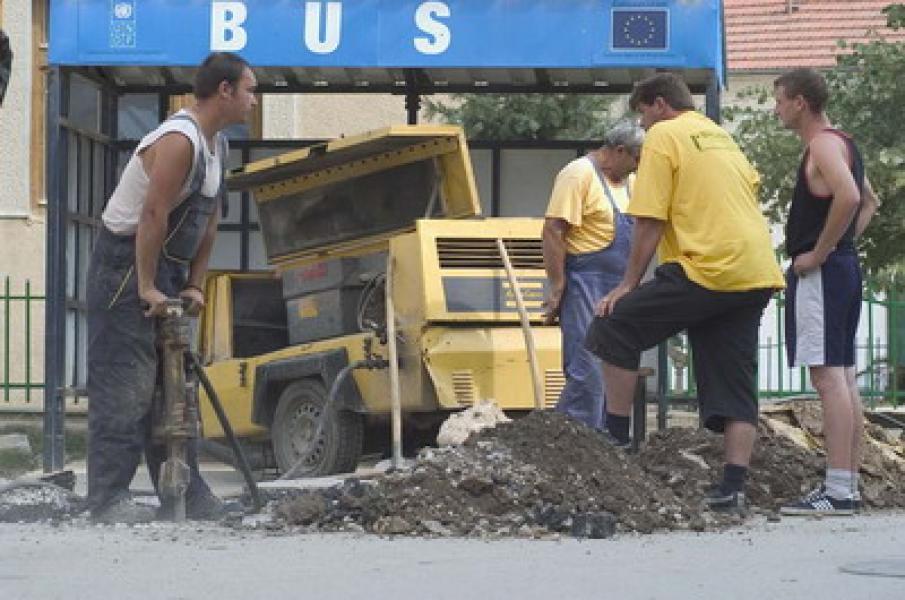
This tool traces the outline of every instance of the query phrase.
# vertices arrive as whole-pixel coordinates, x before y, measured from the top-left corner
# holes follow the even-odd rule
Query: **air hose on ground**
[[[206,393],[217,416],[219,422],[235,455],[236,463],[246,482],[254,507],[254,512],[259,512],[263,506],[259,491],[246,457],[236,437],[218,396],[212,384],[204,371],[196,354],[190,351],[185,353],[187,361],[198,377],[200,382]]]
[[[317,427],[306,450],[285,473],[279,479],[284,480],[297,478],[304,470],[306,462],[314,451],[316,447],[315,443],[323,433],[327,416],[332,408],[339,390],[342,384],[353,370],[364,368],[371,370],[387,368],[390,364],[386,359],[372,356],[365,359],[352,362],[341,369],[337,374],[330,387],[324,403]]]

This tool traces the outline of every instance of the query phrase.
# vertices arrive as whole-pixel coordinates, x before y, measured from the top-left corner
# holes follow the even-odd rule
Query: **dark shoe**
[[[243,508],[241,504],[237,502],[225,502],[213,494],[210,494],[186,500],[186,517],[191,520],[206,521],[217,521],[232,513],[239,513],[243,512]]]
[[[125,496],[112,502],[104,508],[92,514],[91,518],[95,523],[104,524],[125,524],[130,525],[144,523],[148,523],[154,521],[156,516],[156,511],[153,507],[137,504],[129,497]]]
[[[607,444],[618,450],[629,450],[631,447],[631,441],[629,440],[623,442],[618,439],[611,433],[605,429],[599,432],[602,439]]]
[[[717,512],[734,513],[745,514],[748,508],[746,497],[744,491],[735,491],[727,492],[719,485],[714,485],[706,493],[704,499],[704,504],[707,509]]]
[[[780,507],[780,514],[788,516],[849,516],[854,514],[856,501],[851,498],[841,500],[830,497],[822,485],[804,496],[796,502]]]

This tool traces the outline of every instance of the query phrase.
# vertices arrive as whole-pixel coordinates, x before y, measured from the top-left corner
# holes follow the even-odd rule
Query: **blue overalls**
[[[96,513],[127,494],[143,451],[156,490],[161,464],[166,459],[164,447],[151,444],[150,413],[155,389],[161,385],[156,337],[157,319],[145,317],[139,296],[135,264],[135,235],[117,235],[103,226],[95,243],[87,277],[87,387],[89,402],[88,495],[85,507]],[[216,196],[206,196],[201,193],[207,171],[203,151],[199,148],[194,176],[189,187],[189,195],[169,214],[167,234],[158,264],[155,282],[159,290],[168,297],[177,298],[187,282],[189,264],[196,255],[218,201],[225,193],[225,185],[222,180]],[[212,493],[198,472],[196,447],[190,444],[188,456],[191,475],[186,495],[187,504]],[[228,147],[224,137],[219,135],[220,155],[224,171]],[[191,120],[187,115],[171,117]]]
[[[563,367],[566,383],[555,409],[601,431],[605,426],[605,406],[604,385],[600,360],[583,346],[586,332],[593,318],[596,304],[622,280],[629,257],[633,220],[619,210],[607,181],[594,166],[613,211],[615,235],[610,245],[601,250],[587,253],[567,255],[565,263],[565,288],[561,302],[560,319]]]

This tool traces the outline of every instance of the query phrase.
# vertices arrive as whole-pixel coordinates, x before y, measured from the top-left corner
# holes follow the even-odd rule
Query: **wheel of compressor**
[[[320,380],[304,379],[292,383],[282,393],[278,401],[271,430],[272,444],[276,463],[281,473],[286,473],[314,446],[301,468],[295,472],[294,477],[318,476],[355,471],[362,450],[363,430],[363,418],[354,412],[330,408],[321,434],[317,440],[312,439],[315,434],[326,403],[327,390]]]

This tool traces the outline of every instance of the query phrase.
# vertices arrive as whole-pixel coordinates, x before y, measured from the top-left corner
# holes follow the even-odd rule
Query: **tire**
[[[280,394],[271,428],[271,436],[274,455],[279,471],[284,475],[295,467],[300,459],[309,449],[326,402],[327,391],[319,379],[303,379],[292,383]],[[364,423],[361,415],[345,410],[338,410],[334,407],[330,409],[320,439],[315,441],[315,447],[304,463],[294,470],[291,477],[306,477],[327,475],[354,471],[362,451]]]

